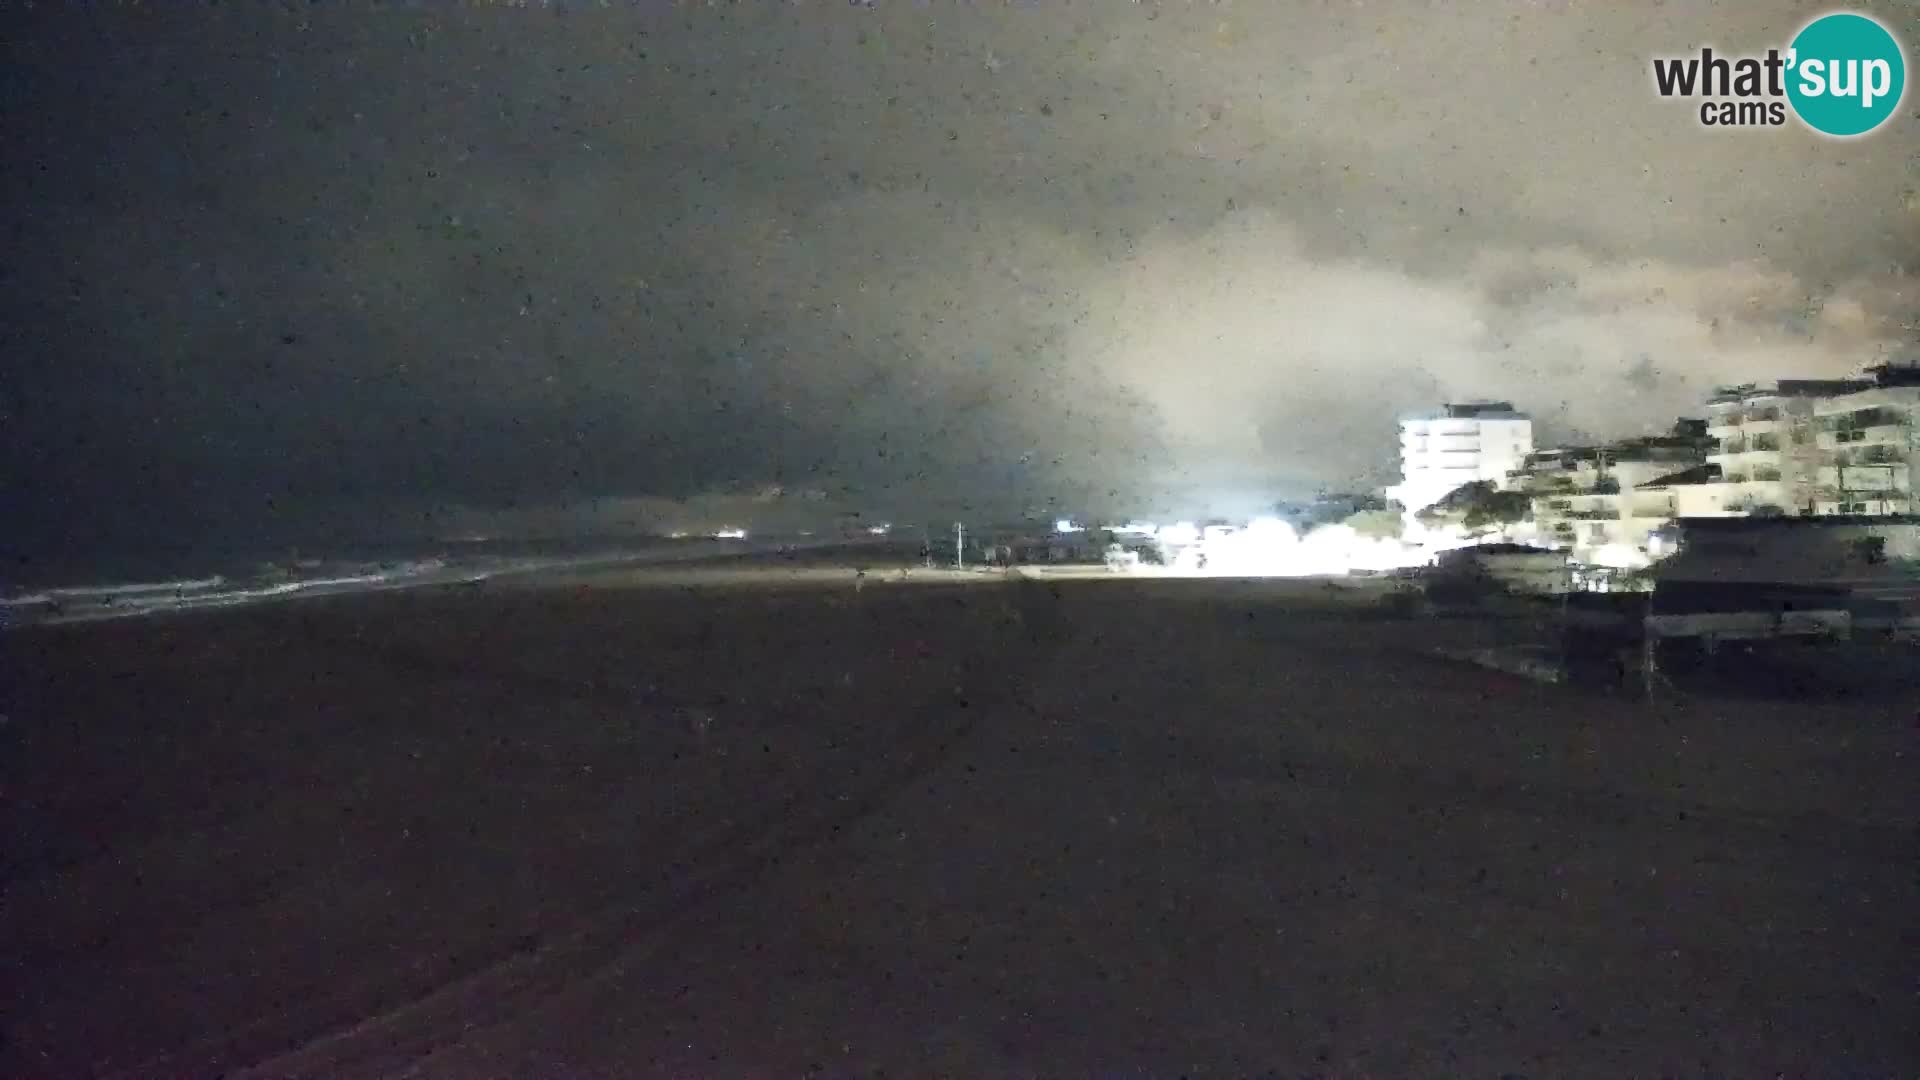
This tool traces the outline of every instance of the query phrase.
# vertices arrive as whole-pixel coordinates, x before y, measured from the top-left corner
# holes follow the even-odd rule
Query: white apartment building
[[[1815,405],[1822,399],[1866,389],[1872,384],[1857,380],[1784,380],[1769,387],[1751,384],[1720,389],[1707,403],[1708,433],[1718,444],[1707,460],[1719,468],[1728,514],[1765,514],[1802,515],[1814,513],[1821,452],[1816,439]]]
[[[1724,483],[1719,464],[1705,464],[1641,485],[1640,490],[1648,492],[1665,492],[1671,497],[1675,518],[1734,517],[1751,516],[1742,505],[1744,486]]]
[[[1873,370],[1874,383],[1863,388],[1821,398],[1814,403],[1815,439],[1819,459],[1814,479],[1813,512],[1820,515],[1892,515],[1916,512],[1914,479],[1920,472],[1920,438],[1915,421],[1920,420],[1920,369],[1884,367]]]
[[[1536,537],[1547,544],[1570,550],[1575,562],[1619,566],[1644,564],[1658,553],[1649,549],[1652,536],[1679,515],[1676,493],[1660,483],[1685,470],[1700,466],[1707,445],[1700,437],[1676,436],[1630,440],[1599,447],[1576,447],[1537,452],[1529,456],[1525,466],[1515,477],[1515,484],[1531,496]]]
[[[1477,481],[1489,481],[1505,488],[1510,473],[1521,468],[1533,447],[1532,419],[1505,402],[1450,404],[1434,411],[1403,417],[1400,423],[1402,482],[1387,491],[1410,514],[1429,507],[1460,486]]]

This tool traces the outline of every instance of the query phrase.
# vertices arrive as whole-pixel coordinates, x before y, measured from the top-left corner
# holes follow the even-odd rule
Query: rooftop
[[[1769,398],[1794,398],[1827,396],[1851,393],[1873,388],[1876,384],[1872,379],[1785,379],[1773,384],[1744,384],[1717,388],[1708,399],[1709,405],[1722,405]]]
[[[1879,387],[1911,386],[1920,386],[1920,363],[1885,363],[1867,369]]]
[[[1723,482],[1723,473],[1720,465],[1716,463],[1708,463],[1660,477],[1652,481],[1638,485],[1638,490],[1661,490],[1674,487],[1703,485]]]
[[[1814,529],[1863,526],[1909,529],[1920,529],[1920,515],[1779,515],[1760,517],[1692,517],[1679,519],[1680,524],[1687,533],[1724,532],[1732,533],[1792,529],[1810,530]]]
[[[1502,401],[1450,403],[1437,409],[1407,414],[1403,420],[1482,419],[1527,420],[1529,416],[1516,410],[1510,402]]]
[[[1490,555],[1559,555],[1564,556],[1564,552],[1545,547],[1525,544],[1500,542],[1474,545],[1452,549],[1442,555],[1463,558]]]
[[[1604,457],[1608,462],[1642,461],[1682,458],[1704,454],[1711,445],[1710,441],[1697,437],[1668,435],[1638,437],[1595,446],[1571,446],[1537,450],[1527,455],[1527,465],[1540,464],[1555,460],[1568,461],[1596,461]]]

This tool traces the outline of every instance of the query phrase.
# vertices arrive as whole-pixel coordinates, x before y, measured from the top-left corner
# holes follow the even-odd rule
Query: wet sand
[[[1651,703],[1438,662],[1428,651],[1477,634],[1471,623],[1376,619],[1361,593],[1298,582],[1048,581],[874,573],[857,592],[846,568],[798,567],[770,575],[739,566],[441,589],[10,633],[5,738],[4,1076],[331,1075],[948,1075],[1911,1075],[1920,1064],[1912,1023],[1915,702],[1881,698],[1795,700],[1673,693]]]

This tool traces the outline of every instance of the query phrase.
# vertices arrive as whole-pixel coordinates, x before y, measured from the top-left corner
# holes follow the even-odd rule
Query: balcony
[[[1528,493],[1537,497],[1560,500],[1565,497],[1600,496],[1612,496],[1621,494],[1622,489],[1619,481],[1613,477],[1587,478],[1582,479],[1556,478],[1547,482],[1536,481],[1528,487]]]
[[[1820,449],[1832,450],[1874,445],[1906,448],[1909,444],[1909,429],[1905,424],[1889,423],[1836,430],[1824,430],[1818,433],[1816,441]]]
[[[1732,453],[1708,454],[1708,460],[1722,465],[1723,472],[1748,471],[1758,468],[1782,469],[1786,461],[1782,451],[1757,450],[1749,447],[1743,450]]]
[[[1834,466],[1907,466],[1910,453],[1906,448],[1887,444],[1863,444],[1837,449],[1826,456],[1827,462]]]
[[[1477,426],[1439,428],[1428,425],[1403,427],[1401,432],[1403,439],[1463,439],[1477,441],[1482,434]]]
[[[1860,428],[1886,424],[1905,425],[1910,419],[1909,404],[1885,404],[1851,408],[1838,411],[1819,410],[1819,417],[1822,424],[1831,428]]]
[[[1663,518],[1673,516],[1676,511],[1673,499],[1656,499],[1636,502],[1630,506],[1629,516],[1639,518]]]
[[[1822,467],[1817,473],[1816,482],[1824,490],[1838,492],[1891,492],[1908,490],[1908,466],[1902,465],[1858,465]]]
[[[1819,515],[1853,515],[1874,516],[1901,515],[1912,513],[1912,501],[1903,497],[1890,498],[1866,496],[1841,497],[1825,496],[1815,502],[1815,513]]]
[[[1782,490],[1789,485],[1779,470],[1762,468],[1727,472],[1723,478],[1723,482],[1729,484],[1753,484]]]

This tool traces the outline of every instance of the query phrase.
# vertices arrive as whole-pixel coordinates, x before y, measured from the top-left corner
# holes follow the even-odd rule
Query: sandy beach
[[[851,568],[736,566],[534,579],[9,633],[4,745],[5,1076],[1251,1075],[1910,1075],[1920,1060],[1911,1032],[1915,702],[1885,697],[1786,699],[1678,691],[1658,700],[1540,684],[1431,657],[1434,646],[1474,635],[1467,623],[1383,619],[1354,591],[1305,582],[1022,581],[981,574],[875,572],[856,590]]]

